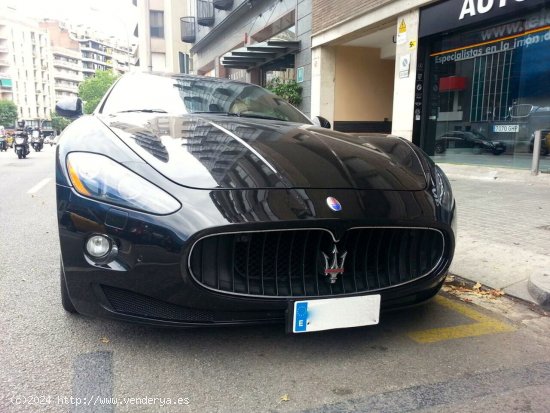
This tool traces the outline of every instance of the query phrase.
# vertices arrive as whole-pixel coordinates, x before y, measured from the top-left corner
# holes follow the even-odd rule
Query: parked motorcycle
[[[36,152],[39,152],[43,147],[43,138],[39,130],[36,129],[32,131],[31,144],[31,145]]]
[[[0,136],[0,151],[7,151],[8,147],[7,139],[4,135]]]

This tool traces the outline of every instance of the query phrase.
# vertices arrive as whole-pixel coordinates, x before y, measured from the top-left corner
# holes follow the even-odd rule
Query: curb
[[[490,182],[500,182],[504,183],[509,182],[532,184],[550,185],[550,174],[541,171],[538,175],[532,176],[529,170],[481,165],[469,165],[438,162],[439,165],[450,179],[463,179],[476,180]]]
[[[550,271],[542,271],[533,273],[529,278],[528,283],[528,290],[531,295],[536,301],[540,306],[547,310],[550,310]]]
[[[517,296],[511,294],[505,293],[504,297],[511,300],[522,304],[529,308],[532,311],[538,314],[546,316],[550,316],[549,312],[550,308],[541,305]],[[449,272],[448,275],[453,277],[453,281],[448,281],[446,278],[445,284],[454,286],[463,287],[473,288],[474,285],[478,283],[478,282],[472,280]],[[494,289],[482,284],[481,289],[485,291],[492,290]],[[550,273],[548,277],[550,282]]]

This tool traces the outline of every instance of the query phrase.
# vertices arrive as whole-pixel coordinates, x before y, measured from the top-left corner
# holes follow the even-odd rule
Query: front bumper
[[[362,225],[424,226],[437,228],[445,234],[447,250],[441,264],[430,274],[413,282],[374,292],[381,295],[382,311],[409,306],[425,300],[437,293],[446,275],[454,249],[454,214],[438,215],[427,193],[391,193],[388,197],[400,199],[414,214],[407,214],[365,203],[365,196],[372,198],[374,194],[363,191],[331,191],[349,210],[337,219],[327,214],[303,218],[303,211],[287,199],[291,196],[280,194],[281,190],[271,196],[271,210],[284,219],[265,218],[245,219],[244,214],[236,215],[237,210],[222,209],[216,197],[209,197],[216,209],[202,206],[202,227],[198,227],[197,215],[181,210],[171,216],[155,216],[113,207],[80,196],[69,187],[57,185],[59,232],[64,275],[71,300],[79,313],[90,316],[108,318],[153,325],[178,326],[197,326],[284,322],[289,302],[293,299],[235,296],[207,289],[196,282],[188,271],[187,256],[192,245],[199,238],[210,232],[268,229],[325,227],[337,234],[347,227]],[[119,255],[112,265],[94,265],[84,255],[84,244],[91,233],[105,233],[119,243]],[[325,200],[328,192],[324,190],[309,190],[308,195],[313,205]],[[316,297],[298,297],[296,299],[312,299]],[[366,295],[372,292],[367,292],[353,295]],[[357,216],[370,217],[357,220]]]

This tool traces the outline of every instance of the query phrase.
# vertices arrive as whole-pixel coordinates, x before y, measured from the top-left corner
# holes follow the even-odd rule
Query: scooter
[[[31,141],[31,145],[36,152],[40,152],[40,151],[43,147],[43,139],[39,131],[40,130],[33,130],[32,133]]]
[[[0,151],[7,151],[8,148],[7,139],[5,136],[0,136]]]
[[[30,148],[28,142],[28,134],[25,131],[19,132],[15,135],[14,142],[14,150],[20,160],[26,157],[30,152]]]

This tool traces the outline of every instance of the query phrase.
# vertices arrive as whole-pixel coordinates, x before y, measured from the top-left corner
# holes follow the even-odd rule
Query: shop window
[[[428,63],[424,87],[428,106],[424,110],[421,145],[429,152],[450,161],[498,164],[528,168],[531,162],[533,137],[536,130],[550,129],[550,65],[550,26],[544,24],[550,20],[550,9],[542,9],[524,16],[492,23],[476,29],[462,29],[449,34],[438,34],[424,40]]]

